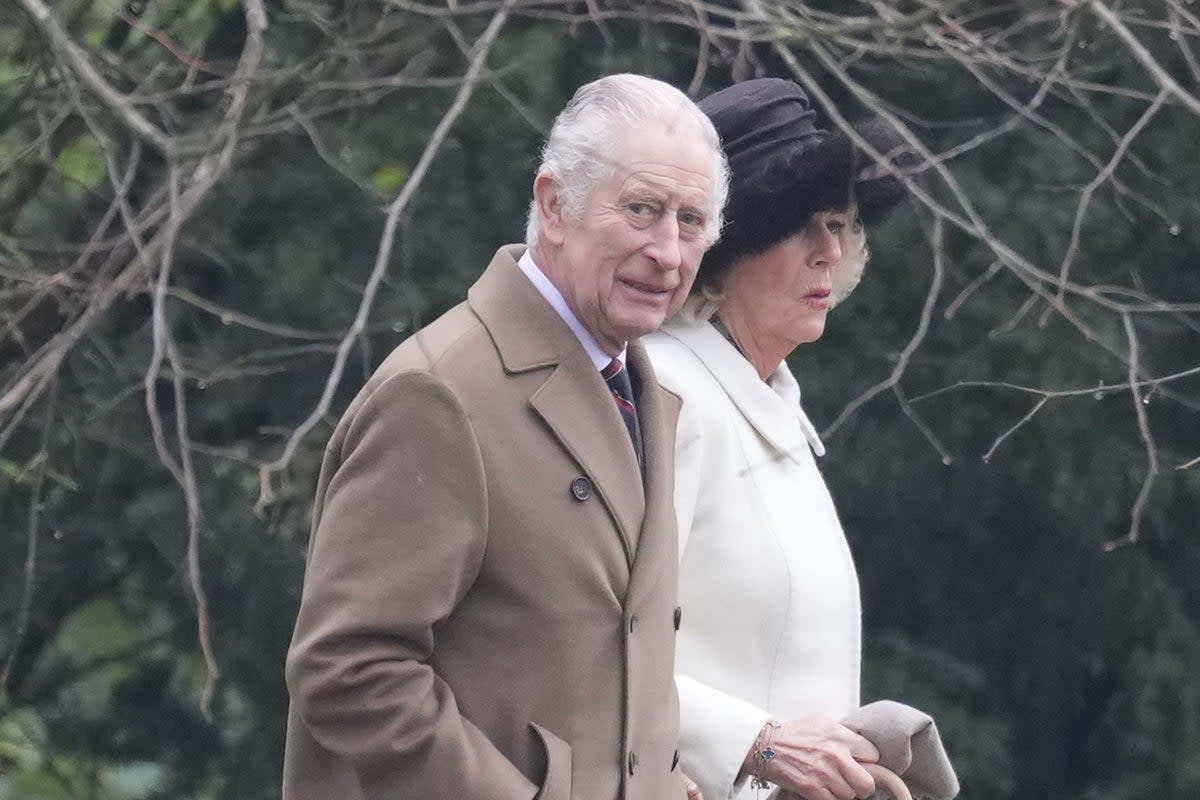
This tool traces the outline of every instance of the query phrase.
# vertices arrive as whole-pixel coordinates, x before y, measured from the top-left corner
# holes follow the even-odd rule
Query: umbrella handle
[[[901,778],[895,773],[879,764],[871,763],[860,764],[872,777],[876,781],[877,789],[881,789],[889,794],[896,800],[913,800],[911,793]]]

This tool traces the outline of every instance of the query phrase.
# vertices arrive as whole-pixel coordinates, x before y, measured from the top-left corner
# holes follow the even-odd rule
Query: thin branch
[[[24,563],[22,588],[13,632],[9,644],[7,657],[3,669],[0,673],[0,688],[7,688],[27,628],[32,609],[33,599],[37,581],[36,569],[37,565],[39,535],[43,505],[43,491],[50,460],[50,433],[53,429],[56,409],[56,393],[52,388],[46,410],[46,417],[43,424],[39,449],[33,460],[36,471],[36,477],[31,494],[27,528],[26,558]]]
[[[177,286],[168,288],[169,295],[212,315],[217,317],[223,325],[236,324],[243,327],[283,338],[317,341],[326,341],[338,338],[339,334],[332,331],[325,332],[306,329],[265,321],[239,311],[227,308],[202,297],[187,289]]]
[[[1185,90],[1166,70],[1107,5],[1100,0],[1061,0],[1068,7],[1075,8],[1082,4],[1087,5],[1094,14],[1102,19],[1125,44],[1127,48],[1137,61],[1142,64],[1158,84],[1186,106],[1194,114],[1200,117],[1200,99]]]
[[[271,483],[271,475],[286,469],[304,437],[329,411],[335,391],[341,379],[348,356],[365,327],[378,289],[386,273],[397,225],[401,215],[419,187],[451,128],[462,113],[483,75],[486,60],[491,48],[508,17],[512,0],[508,0],[492,18],[487,28],[476,43],[468,72],[451,106],[435,128],[410,176],[397,196],[388,206],[384,228],[373,269],[364,288],[362,298],[353,323],[341,341],[333,365],[318,403],[311,413],[292,433],[278,459],[263,466],[260,472],[260,497],[257,507],[261,509],[273,501],[274,493]]]
[[[1059,286],[1057,298],[1062,303],[1071,266],[1079,250],[1083,224],[1094,194],[1104,183],[1110,179],[1136,137],[1149,123],[1161,108],[1168,95],[1167,91],[1163,89],[1135,122],[1121,139],[1111,158],[1083,190],[1077,207],[1067,251],[1060,265],[1059,274]]]
[[[49,8],[40,0],[19,0],[37,27],[95,95],[135,133],[162,153],[167,153],[171,147],[171,138],[138,111],[128,97],[121,94],[100,75],[83,49],[74,42],[54,17]]]
[[[851,416],[862,406],[879,394],[898,385],[906,370],[912,357],[924,340],[930,326],[933,312],[944,277],[944,252],[943,227],[941,217],[936,217],[933,224],[933,229],[930,239],[933,256],[933,276],[922,307],[917,329],[903,349],[896,363],[888,377],[866,390],[848,404],[837,417],[821,434],[821,438],[829,438]]]
[[[955,299],[947,305],[943,315],[946,320],[952,320],[956,315],[960,307],[978,290],[989,281],[1004,267],[1000,261],[996,260],[989,265],[988,269],[968,283]]]
[[[991,458],[1002,443],[1032,419],[1051,398],[1045,395],[1016,423],[997,437],[997,438],[987,452],[982,456],[982,460],[986,463],[990,463]]]
[[[898,384],[891,387],[893,393],[896,397],[900,407],[940,456],[942,463],[947,466],[953,464],[953,458],[949,452],[927,424],[916,412],[900,386]]]
[[[1138,540],[1143,515],[1154,483],[1159,471],[1157,448],[1152,436],[1145,407],[1149,397],[1140,395],[1135,385],[1140,357],[1140,351],[1135,327],[1131,315],[1125,314],[1122,317],[1129,348],[1129,374],[1130,394],[1134,408],[1140,436],[1146,450],[1148,462],[1147,469],[1138,495],[1131,512],[1131,521],[1128,533],[1123,537],[1106,543],[1102,549],[1106,552],[1110,552],[1124,545],[1133,544]]]
[[[1102,382],[1096,387],[1059,390],[1053,390],[1000,381],[960,381],[954,384],[930,391],[912,398],[912,402],[918,402],[961,389],[972,388],[1004,389],[1038,396],[1059,397],[1073,397],[1092,396],[1098,399],[1104,395],[1133,388],[1149,387],[1151,389],[1200,374],[1200,365],[1168,375],[1155,378],[1141,379],[1133,383],[1124,382],[1107,385]]]

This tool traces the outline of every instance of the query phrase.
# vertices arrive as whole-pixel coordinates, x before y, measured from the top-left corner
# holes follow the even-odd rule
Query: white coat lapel
[[[824,455],[824,448],[814,427],[800,405],[800,388],[784,362],[770,378],[768,383],[761,380],[749,361],[709,323],[686,323],[676,319],[662,329],[663,333],[672,336],[693,352],[709,371],[744,417],[768,445],[782,457],[796,459],[805,447],[810,447],[818,455]]]

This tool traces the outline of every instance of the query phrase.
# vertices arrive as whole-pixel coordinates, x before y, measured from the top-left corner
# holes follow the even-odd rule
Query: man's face
[[[565,214],[545,229],[559,252],[547,271],[573,311],[606,351],[616,354],[627,342],[658,329],[685,301],[706,248],[705,229],[712,214],[716,190],[713,152],[697,134],[686,128],[673,129],[655,122],[624,131],[612,155],[617,168],[592,189],[577,220]]]

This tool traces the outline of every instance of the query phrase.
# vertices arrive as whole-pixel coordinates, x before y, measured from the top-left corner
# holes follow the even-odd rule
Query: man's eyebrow
[[[701,207],[705,204],[692,190],[678,191],[654,182],[639,178],[630,180],[620,191],[619,198],[624,199],[634,196],[658,200],[671,199],[678,200],[680,206]]]
[[[630,194],[652,194],[660,197],[664,195],[670,195],[669,189],[655,183],[639,179],[634,179],[627,183],[622,189],[621,194],[625,195]]]

